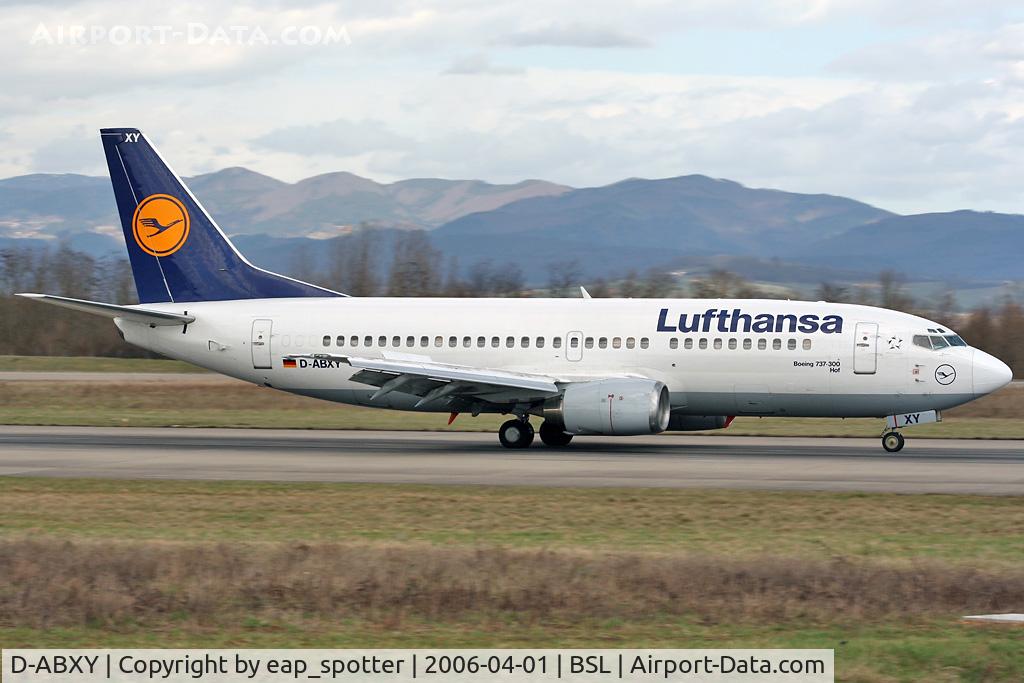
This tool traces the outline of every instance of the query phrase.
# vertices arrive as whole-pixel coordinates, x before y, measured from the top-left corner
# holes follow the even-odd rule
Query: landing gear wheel
[[[560,428],[546,421],[541,424],[539,431],[540,438],[544,444],[550,447],[564,447],[568,445],[574,436],[565,432]]]
[[[886,451],[891,453],[901,451],[905,444],[905,438],[898,432],[889,432],[882,437],[882,446]]]
[[[500,443],[507,448],[527,448],[532,444],[535,433],[533,427],[528,421],[515,419],[508,421],[501,425],[498,435]]]

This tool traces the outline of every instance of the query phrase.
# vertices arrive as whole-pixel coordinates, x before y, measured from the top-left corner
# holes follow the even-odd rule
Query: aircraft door
[[[860,322],[856,324],[855,333],[854,361],[853,366],[855,374],[875,374],[877,365],[877,349],[878,323]]]
[[[565,356],[568,361],[580,361],[582,358],[583,344],[583,334],[579,331],[570,331],[566,336]]]
[[[272,368],[271,344],[270,343],[272,331],[272,321],[268,319],[258,319],[253,322],[252,328],[251,345],[252,357],[254,369],[268,369]]]

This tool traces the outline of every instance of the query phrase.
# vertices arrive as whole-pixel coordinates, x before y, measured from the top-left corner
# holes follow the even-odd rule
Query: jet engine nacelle
[[[666,430],[670,417],[670,396],[667,387],[660,381],[644,379],[610,379],[569,384],[562,395],[545,402],[542,417],[572,434],[622,435],[656,434]]]

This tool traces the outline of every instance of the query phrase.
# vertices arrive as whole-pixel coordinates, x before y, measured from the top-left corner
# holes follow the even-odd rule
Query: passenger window
[[[494,348],[499,348],[500,346],[500,338],[494,335],[491,339],[491,346]]]
[[[529,348],[530,346],[530,338],[525,336],[521,338],[521,342],[520,343],[522,348]]]
[[[373,341],[372,336],[366,335],[363,340],[363,345],[367,347],[372,347],[373,343]]]
[[[456,347],[458,342],[458,338],[454,336],[450,336],[448,340],[448,346],[452,348]]]
[[[780,339],[774,339],[772,342],[772,346],[773,350],[781,350],[782,346],[782,340]]]
[[[692,338],[688,338],[684,340],[684,348],[687,349],[692,349],[693,347],[693,340]]]
[[[345,345],[345,337],[342,335],[338,335],[336,339],[336,345],[340,347],[341,347]]]
[[[627,349],[631,349],[635,348],[636,342],[635,343],[635,338],[629,336],[626,340],[626,347]]]
[[[644,337],[640,339],[640,347],[641,349],[645,349],[649,348],[649,338]]]
[[[552,346],[556,349],[560,349],[562,344],[562,341],[560,337],[555,337],[552,341]]]
[[[442,347],[443,345],[443,337],[439,335],[435,337],[434,342],[434,346],[437,347]]]
[[[705,338],[701,338],[698,343],[698,348],[702,350],[707,349],[708,347],[708,340]]]
[[[415,341],[416,341],[414,336],[407,336],[406,339],[406,346],[411,348],[415,346]]]
[[[808,338],[803,340],[802,344],[803,348],[803,350],[810,350],[812,347],[812,340]]]
[[[945,338],[941,336],[931,336],[930,338],[932,345],[933,349],[941,349],[950,346],[949,342]]]
[[[608,345],[608,339],[604,337],[600,337],[598,341],[598,346],[602,349],[606,349]]]
[[[469,336],[465,336],[463,339],[463,347],[467,348],[471,347],[472,343],[472,338]]]
[[[788,350],[796,350],[797,347],[797,343],[796,339],[789,339],[787,343],[787,346]]]
[[[395,347],[401,347],[401,337],[396,335],[392,337],[392,346]]]
[[[586,337],[585,340],[584,345],[586,349],[592,349],[594,346],[594,338],[590,337]]]
[[[506,338],[506,347],[509,348],[514,348],[515,344],[515,338],[511,336],[510,336]]]
[[[421,336],[420,339],[420,346],[423,347],[427,347],[429,344],[429,338],[426,336]]]
[[[477,341],[477,347],[481,348],[485,347],[486,343],[486,338],[482,336],[478,336]]]
[[[620,337],[616,337],[612,339],[612,347],[615,349],[620,349],[622,345],[622,340]]]
[[[718,338],[717,337],[714,341],[713,349],[718,350],[722,349],[723,345],[722,339]]]
[[[379,336],[378,339],[378,346],[382,347],[386,347],[387,345],[387,338],[384,336]]]
[[[545,345],[545,338],[543,337],[537,337],[536,340],[536,347],[539,348],[543,348]]]
[[[359,346],[359,340],[358,336],[354,335],[353,334],[350,338],[350,346],[355,347]]]
[[[928,336],[924,335],[914,335],[912,338],[912,343],[917,346],[927,349],[932,349],[931,343]]]
[[[326,347],[330,346],[331,341],[331,337],[328,335],[324,335],[322,339],[322,345]]]
[[[752,340],[748,338],[747,338],[743,340],[743,349],[746,350],[751,350],[752,346]]]
[[[734,338],[732,338],[728,340],[728,348],[731,350],[735,350],[737,347],[737,340]]]
[[[767,340],[763,338],[759,338],[761,339],[758,339],[758,350],[766,350],[767,348]]]
[[[574,349],[580,348],[579,347],[579,338],[577,337],[572,337],[570,340],[570,347]]]
[[[669,344],[669,348],[674,350],[678,348],[678,339],[676,338],[671,338]]]

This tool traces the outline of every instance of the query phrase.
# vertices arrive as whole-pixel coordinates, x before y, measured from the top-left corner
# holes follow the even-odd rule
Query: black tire
[[[565,432],[564,430],[546,421],[541,424],[539,431],[540,438],[545,445],[551,447],[564,447],[568,445],[572,439],[573,435]]]
[[[515,419],[508,421],[501,425],[498,435],[501,445],[507,448],[527,448],[532,444],[535,434],[533,427],[528,421]]]
[[[905,446],[905,438],[898,432],[889,432],[882,437],[882,443],[883,449],[890,453],[899,452]]]

